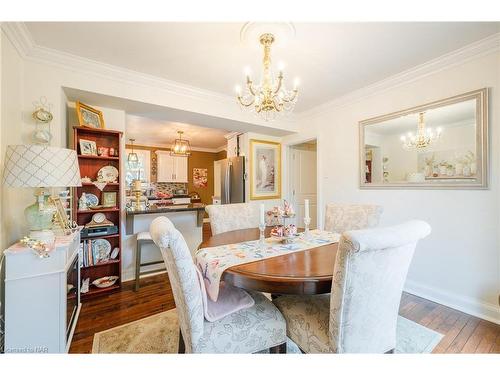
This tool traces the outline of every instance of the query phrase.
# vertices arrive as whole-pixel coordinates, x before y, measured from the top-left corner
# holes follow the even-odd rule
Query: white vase
[[[463,167],[464,167],[462,163],[456,163],[455,166],[455,173],[458,177],[459,176],[463,174]]]
[[[445,166],[439,166],[439,174],[442,175],[446,175],[447,173],[447,167]]]
[[[447,176],[450,177],[454,176],[454,169],[452,168],[448,168],[447,171]]]
[[[475,175],[477,171],[477,164],[476,162],[472,162],[470,165],[470,171],[471,175]]]
[[[471,168],[467,165],[466,164],[463,168],[463,176],[467,177],[471,175]]]
[[[432,168],[428,165],[427,164],[424,168],[424,173],[425,177],[430,177],[432,174]]]

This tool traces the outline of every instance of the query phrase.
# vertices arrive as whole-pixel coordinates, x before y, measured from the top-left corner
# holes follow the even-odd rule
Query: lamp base
[[[29,233],[29,237],[32,239],[40,241],[46,245],[47,247],[51,247],[54,245],[55,241],[55,235],[53,231],[51,230],[31,230]]]

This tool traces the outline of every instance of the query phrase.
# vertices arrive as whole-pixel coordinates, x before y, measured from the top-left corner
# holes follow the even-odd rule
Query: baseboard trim
[[[406,292],[432,301],[474,316],[500,325],[500,307],[483,301],[478,301],[442,290],[423,285],[407,279],[404,290]]]
[[[122,271],[122,282],[125,282],[135,280],[135,271],[133,270],[129,271]],[[141,278],[156,276],[157,275],[166,273],[168,272],[164,269],[159,269],[158,272],[150,273],[152,274],[141,275]]]

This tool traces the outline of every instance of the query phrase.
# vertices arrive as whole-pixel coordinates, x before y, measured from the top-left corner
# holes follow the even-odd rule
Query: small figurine
[[[286,200],[284,200],[284,215],[287,216],[293,216],[295,215],[294,210],[291,204]]]
[[[82,284],[80,292],[82,293],[86,293],[90,290],[89,289],[90,278],[87,278],[82,281]]]
[[[88,210],[88,205],[86,196],[85,192],[83,192],[79,200],[79,210],[83,211]]]

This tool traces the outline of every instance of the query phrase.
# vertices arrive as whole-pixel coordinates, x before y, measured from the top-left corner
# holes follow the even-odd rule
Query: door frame
[[[282,171],[283,175],[284,188],[283,195],[283,199],[291,200],[292,180],[290,175],[291,163],[291,148],[296,145],[315,140],[316,142],[316,172],[317,177],[316,186],[317,214],[317,225],[318,229],[323,229],[324,208],[322,194],[321,178],[319,173],[321,169],[320,160],[321,141],[318,136],[305,136],[301,137],[293,137],[293,140],[287,141],[283,141],[282,156],[283,164],[287,167]]]

